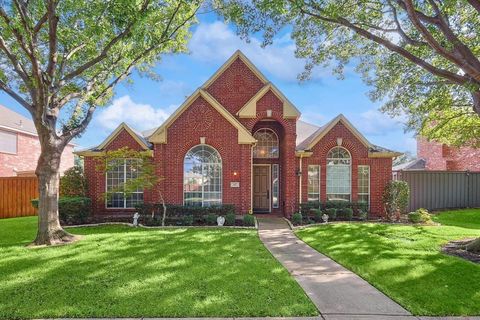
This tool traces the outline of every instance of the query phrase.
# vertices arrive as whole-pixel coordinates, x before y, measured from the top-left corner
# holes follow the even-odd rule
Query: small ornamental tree
[[[82,167],[77,165],[65,171],[63,176],[60,179],[60,196],[75,197],[73,196],[85,197],[87,193],[87,181],[84,175]]]
[[[196,13],[202,4],[202,0],[117,0],[113,1],[97,0],[15,0],[0,2],[0,88],[29,112],[35,125],[41,149],[36,171],[39,182],[38,232],[34,243],[38,245],[48,245],[73,241],[75,237],[61,229],[58,214],[59,168],[62,153],[70,141],[84,132],[97,108],[108,103],[117,84],[126,79],[136,70],[141,74],[156,78],[153,68],[163,55],[187,51],[187,43],[190,36],[190,27],[195,21]]]
[[[164,178],[156,176],[155,169],[155,164],[152,156],[150,152],[133,150],[127,147],[125,147],[111,151],[107,151],[100,157],[97,160],[96,170],[102,173],[103,175],[114,169],[119,165],[119,161],[124,161],[125,159],[132,160],[126,165],[131,165],[132,167],[130,171],[135,172],[135,176],[127,180],[123,184],[106,191],[104,198],[109,199],[115,192],[122,192],[126,196],[128,196],[140,189],[143,190],[152,190]],[[159,190],[159,197],[163,207],[162,222],[163,227],[165,224],[167,208],[161,191]],[[155,209],[152,209],[152,219],[155,214]]]
[[[408,184],[404,181],[390,181],[384,190],[383,197],[384,208],[388,219],[391,221],[399,220],[402,213],[404,213],[407,207],[409,198],[409,189]]]

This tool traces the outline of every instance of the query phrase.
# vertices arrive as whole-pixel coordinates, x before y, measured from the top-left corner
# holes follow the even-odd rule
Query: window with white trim
[[[219,153],[213,148],[207,145],[202,144],[194,147],[187,153],[184,159],[184,205],[189,206],[200,206],[204,207],[222,204],[222,161]]]
[[[319,202],[320,200],[320,165],[309,165],[308,168],[308,202]]]
[[[326,182],[327,191],[326,192],[327,200],[332,201],[350,201],[351,197],[351,157],[349,152],[344,147],[333,147],[327,155]]]
[[[135,208],[136,205],[143,202],[143,189],[138,189],[132,192],[125,192],[124,187],[128,181],[138,178],[141,168],[140,159],[115,159],[117,160],[112,160],[106,173],[106,189],[107,193],[106,208]]]
[[[254,138],[258,141],[253,149],[253,154],[254,158],[279,158],[279,145],[278,138],[274,131],[267,128],[257,130],[254,134]]]
[[[17,133],[8,131],[0,130],[0,152],[5,153],[13,154],[17,154],[17,140],[18,138]]]
[[[367,165],[362,165],[358,166],[358,202],[369,204],[369,199],[370,199],[369,195],[370,189],[370,167]]]
[[[272,207],[275,208],[279,208],[279,165],[277,164],[273,164],[272,167]]]

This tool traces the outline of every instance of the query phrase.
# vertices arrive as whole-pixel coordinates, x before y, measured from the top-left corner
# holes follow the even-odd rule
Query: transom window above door
[[[275,132],[270,129],[264,128],[258,130],[254,133],[254,137],[257,141],[257,143],[253,150],[253,158],[279,158],[279,143],[278,138]]]

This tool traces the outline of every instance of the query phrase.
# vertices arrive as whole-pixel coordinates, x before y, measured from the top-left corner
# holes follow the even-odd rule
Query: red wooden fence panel
[[[31,204],[31,199],[38,198],[38,182],[36,177],[0,177],[0,218],[8,218],[37,215],[37,209],[33,208]]]

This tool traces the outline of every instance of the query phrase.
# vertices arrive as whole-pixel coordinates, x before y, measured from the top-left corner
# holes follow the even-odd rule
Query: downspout
[[[299,203],[299,210],[301,210],[302,196],[302,163],[303,153],[300,154],[299,167]]]
[[[250,159],[251,163],[251,179],[250,184],[251,182],[250,189],[251,196],[250,199],[250,208],[249,213],[252,213],[253,215],[253,180],[254,182],[253,173],[253,148],[255,147],[256,143],[253,143],[251,146],[251,155]]]

